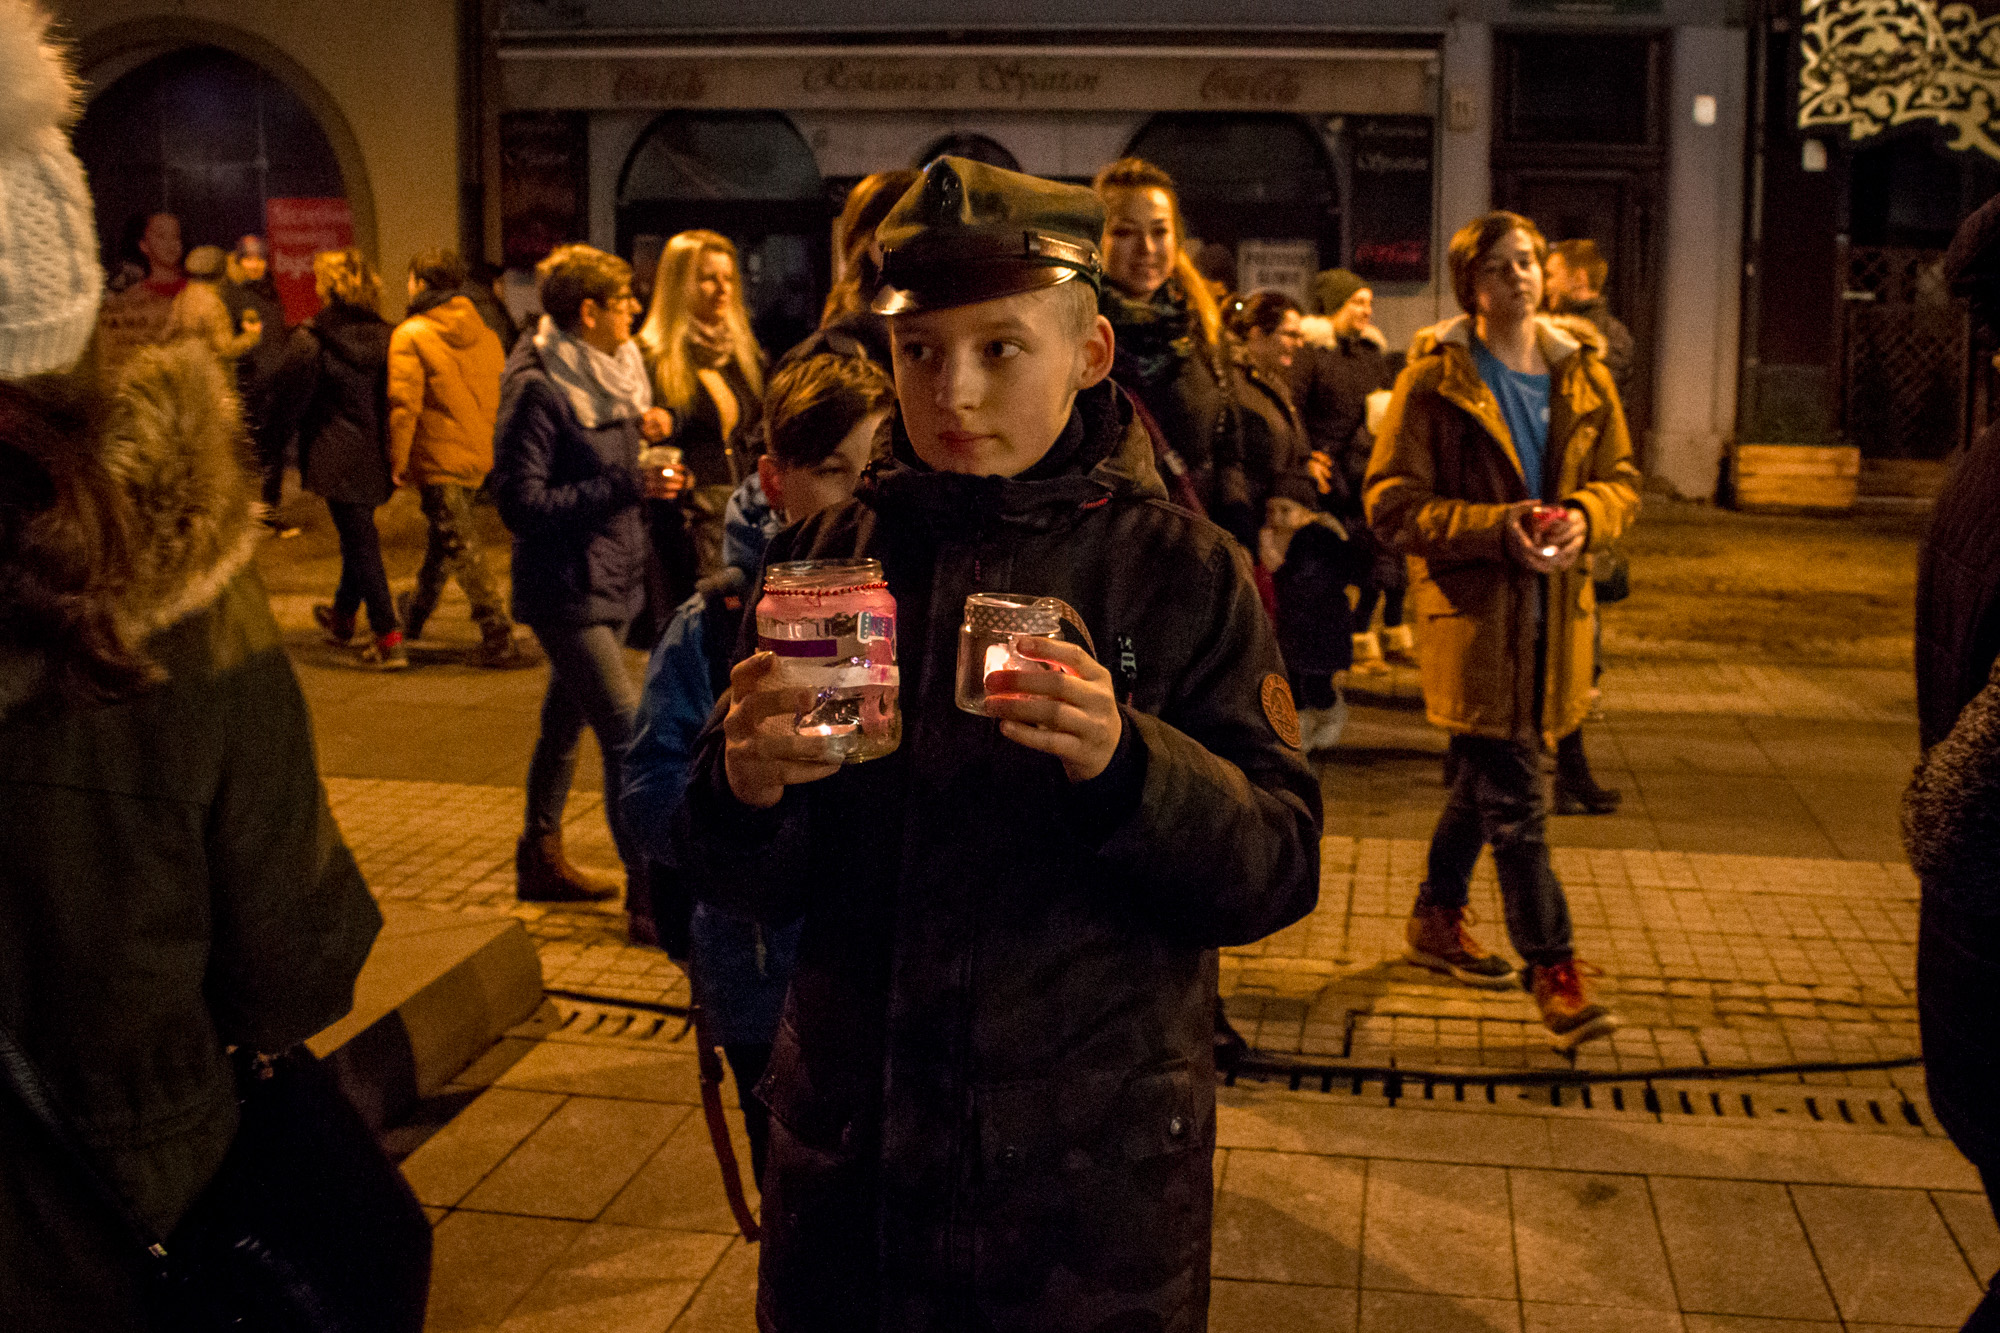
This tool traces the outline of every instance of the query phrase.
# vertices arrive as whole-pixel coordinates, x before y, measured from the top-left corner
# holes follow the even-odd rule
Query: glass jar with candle
[[[797,734],[824,739],[829,760],[855,764],[891,753],[900,744],[899,677],[896,659],[896,606],[878,561],[862,559],[783,562],[768,567],[756,616],[759,649],[777,655],[774,683],[814,690],[813,704],[794,719]]]
[[[1019,655],[1015,642],[1023,636],[1055,637],[1061,625],[1061,604],[1052,599],[1002,593],[976,593],[967,597],[958,646],[955,697],[958,708],[971,713],[986,716],[987,679],[993,672],[1007,670],[1056,670],[1054,664]]]

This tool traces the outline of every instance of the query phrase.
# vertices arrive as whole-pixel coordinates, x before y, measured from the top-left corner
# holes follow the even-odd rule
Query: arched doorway
[[[922,152],[912,164],[920,171],[941,156],[954,156],[1017,172],[1022,170],[1019,160],[1012,151],[988,135],[975,133],[953,133],[937,140]]]
[[[179,217],[186,246],[208,243],[229,247],[242,234],[268,232],[267,200],[345,200],[346,194],[338,161],[313,111],[279,79],[248,59],[215,47],[183,48],[145,62],[113,82],[93,99],[74,132],[74,144],[89,176],[108,274],[117,275],[148,215],[165,211]]]
[[[1343,253],[1341,197],[1334,168],[1322,139],[1308,121],[1294,115],[1275,114],[1164,113],[1150,118],[1125,150],[1164,169],[1174,178],[1191,239],[1228,248],[1236,256],[1243,291],[1259,286],[1295,287],[1278,276],[1294,271],[1307,283],[1315,271],[1340,264]]]
[[[618,251],[635,265],[635,287],[649,295],[655,264],[667,240],[680,231],[703,227],[729,236],[741,253],[744,297],[757,337],[770,354],[779,355],[817,327],[820,302],[830,280],[828,195],[812,151],[787,118],[774,112],[678,113],[664,114],[643,134],[626,161],[618,187],[617,238]]]

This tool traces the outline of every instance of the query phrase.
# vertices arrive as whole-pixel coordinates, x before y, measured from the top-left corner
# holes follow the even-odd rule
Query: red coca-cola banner
[[[313,275],[313,255],[320,250],[347,248],[353,244],[352,215],[346,198],[272,198],[265,201],[271,275],[289,325],[296,325],[319,310]]]

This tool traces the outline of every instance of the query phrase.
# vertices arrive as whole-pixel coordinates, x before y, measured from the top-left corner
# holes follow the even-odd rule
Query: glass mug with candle
[[[1569,511],[1566,506],[1543,503],[1534,506],[1528,513],[1525,526],[1530,542],[1544,559],[1553,559],[1560,549],[1553,540],[1554,533],[1568,517]]]
[[[813,704],[794,718],[796,734],[824,740],[828,759],[853,764],[890,754],[900,743],[899,677],[896,659],[896,604],[877,560],[812,560],[777,563],[766,568],[763,595],[756,609],[758,648],[776,655],[775,685],[813,689]]]
[[[652,499],[672,499],[690,487],[693,481],[691,471],[684,466],[682,449],[669,445],[652,445],[640,450],[638,461],[645,495]]]
[[[1054,599],[1003,593],[976,593],[967,597],[958,645],[955,699],[959,709],[982,716],[987,715],[988,679],[996,671],[1061,670],[1056,664],[1024,656],[1018,650],[1018,640],[1024,637],[1054,638],[1060,629],[1062,604]]]

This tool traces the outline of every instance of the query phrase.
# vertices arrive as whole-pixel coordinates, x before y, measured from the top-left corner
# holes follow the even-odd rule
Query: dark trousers
[[[1979,1169],[1989,1202],[2000,1218],[2000,1087],[2000,1034],[1992,1019],[2000,1003],[2000,917],[1979,915],[1948,904],[1927,888],[1921,910],[1917,965],[1919,1014],[1928,1100],[1955,1144]],[[1970,1333],[2000,1332],[2000,1274],[1996,1274],[1986,1297],[1963,1327]]]
[[[601,624],[584,626],[533,627],[552,668],[541,711],[540,728],[527,777],[526,833],[530,838],[559,833],[576,766],[578,745],[586,723],[593,730],[602,755],[605,815],[628,876],[641,871],[641,856],[629,838],[621,814],[622,760],[633,736],[639,695],[622,658],[626,626]]]
[[[334,617],[344,624],[352,619],[364,603],[371,629],[378,637],[398,628],[374,516],[376,505],[328,500],[327,505],[338,535],[342,561],[341,574],[333,603]]]
[[[1470,878],[1482,846],[1492,845],[1509,937],[1518,953],[1532,966],[1563,962],[1572,956],[1572,929],[1566,896],[1553,871],[1546,836],[1548,794],[1542,777],[1540,749],[1534,745],[1462,735],[1451,737],[1452,787],[1429,848],[1428,875],[1419,900],[1432,906],[1461,907],[1468,902]]]
[[[1364,583],[1360,589],[1354,617],[1358,632],[1368,632],[1378,600],[1383,608],[1383,623],[1385,628],[1399,626],[1403,623],[1405,590],[1401,588],[1383,588]]]
[[[478,540],[472,512],[472,489],[463,486],[439,483],[420,486],[420,505],[428,524],[426,552],[410,604],[411,624],[420,626],[434,610],[449,579],[455,579],[468,598],[472,618],[484,632],[507,628],[509,623],[497,585],[487,567]]]
[[[268,510],[275,512],[282,498],[284,475],[286,464],[286,437],[263,422],[264,410],[246,408],[246,415],[252,415],[250,431],[261,475],[261,498]]]

